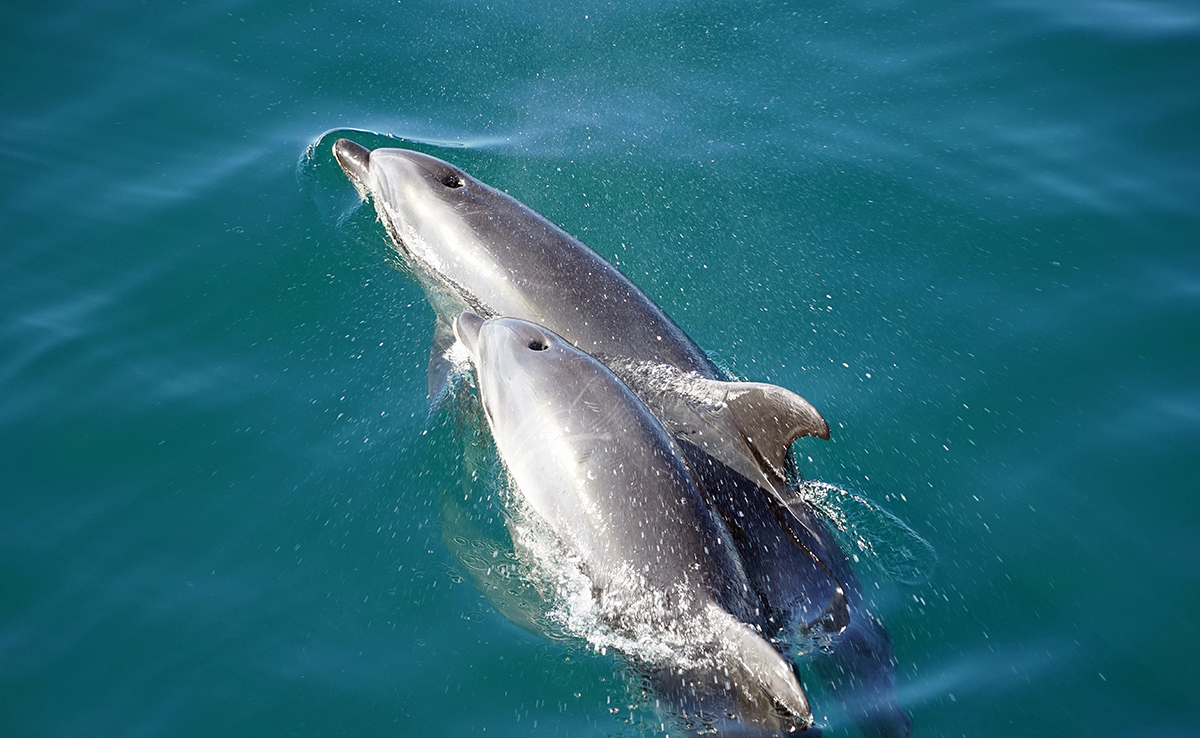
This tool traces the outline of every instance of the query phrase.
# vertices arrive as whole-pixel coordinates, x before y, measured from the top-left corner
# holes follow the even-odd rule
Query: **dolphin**
[[[465,308],[485,316],[515,316],[547,327],[591,355],[601,357],[636,391],[700,465],[700,475],[729,477],[729,470],[775,495],[785,505],[796,500],[785,479],[786,454],[793,440],[804,435],[828,438],[828,426],[811,404],[785,389],[766,384],[727,382],[710,360],[659,307],[602,257],[521,203],[436,157],[402,149],[368,149],[342,138],[332,147],[336,158],[362,193],[370,195],[392,240],[422,278],[436,313],[446,322]],[[805,518],[794,532],[758,545],[751,567],[764,562],[759,580],[768,600],[778,605],[787,600],[821,601],[801,608],[811,621],[839,599],[838,573],[818,571],[804,577],[802,594],[783,591],[796,576],[784,573],[835,567],[824,559],[845,559],[816,522]],[[737,498],[754,495],[722,492],[718,483],[710,493],[731,498],[718,506],[728,521],[746,518]],[[779,505],[771,510],[757,510],[756,519],[776,517]],[[804,538],[804,552],[789,538]]]
[[[775,629],[833,636],[834,663],[825,670],[840,700],[878,735],[907,736],[908,718],[895,702],[892,646],[886,632],[868,611],[857,578],[831,532],[788,482],[791,443],[803,436],[830,437],[827,423],[806,400],[783,388],[763,383],[731,382],[657,305],[597,253],[525,205],[441,159],[410,150],[389,148],[370,150],[346,138],[332,145],[335,158],[363,197],[370,199],[393,243],[422,283],[438,318],[430,369],[432,398],[450,364],[444,356],[455,340],[449,324],[464,309],[485,317],[508,316],[538,323],[607,365],[649,408],[674,439],[708,508],[728,527],[749,582]]]
[[[727,529],[709,513],[668,432],[651,412],[612,371],[553,332],[528,321],[511,318],[484,319],[466,311],[454,323],[454,333],[469,352],[476,371],[480,398],[499,452],[523,500],[578,560],[589,581],[603,621],[638,644],[666,645],[689,664],[683,667],[694,685],[706,691],[715,682],[737,706],[734,720],[740,733],[752,727],[759,736],[813,728],[810,704],[793,670],[753,626],[757,610]],[[678,664],[648,664],[656,675],[665,675],[671,692]]]

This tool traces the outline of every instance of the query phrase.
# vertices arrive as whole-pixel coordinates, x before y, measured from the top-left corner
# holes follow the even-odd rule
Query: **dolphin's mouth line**
[[[334,158],[363,198],[365,200],[369,191],[366,176],[369,172],[369,162],[370,152],[364,147],[349,139],[341,138],[334,144],[333,149]]]
[[[402,252],[406,257],[415,258],[411,249],[400,235],[397,228],[393,224],[393,219],[390,215],[386,218],[380,217],[379,219],[383,224],[386,232],[393,243],[400,248],[397,250]]]
[[[343,168],[345,174],[360,196],[363,201],[369,201],[371,195],[369,186],[365,181],[354,172]]]

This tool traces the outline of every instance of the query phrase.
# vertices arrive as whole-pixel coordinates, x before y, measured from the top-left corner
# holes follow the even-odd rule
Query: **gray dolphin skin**
[[[828,425],[808,402],[784,388],[758,383],[730,382],[678,326],[629,280],[595,252],[517,200],[437,158],[409,150],[389,148],[369,150],[345,138],[334,143],[333,154],[362,195],[370,198],[394,245],[420,279],[438,317],[431,378],[453,338],[449,323],[465,309],[486,317],[507,316],[537,323],[607,365],[648,407],[672,437],[706,506],[728,529],[748,583],[759,598],[769,629],[827,638],[830,645],[813,658],[828,688],[867,735],[908,736],[910,721],[895,699],[893,650],[887,633],[869,612],[855,574],[830,531],[788,483],[789,447],[800,436],[829,437]]]
[[[420,270],[436,278],[456,299],[486,316],[497,315],[520,317],[551,328],[588,353],[623,356],[715,376],[711,362],[656,305],[605,260],[518,201],[437,158],[404,149],[368,150],[343,138],[333,146],[337,160],[362,191],[369,192],[393,240]],[[439,315],[448,322],[457,312]]]
[[[737,733],[771,736],[813,727],[808,701],[792,669],[753,627],[757,608],[726,529],[711,516],[667,432],[646,406],[605,365],[539,325],[509,317],[486,320],[465,311],[455,322],[454,333],[469,352],[477,374],[480,397],[498,449],[524,500],[580,561],[605,621],[636,639],[669,645],[700,665],[686,666],[693,689],[704,690],[700,701],[713,713],[711,684],[717,684],[736,708]],[[681,669],[674,664],[648,664],[670,681]]]

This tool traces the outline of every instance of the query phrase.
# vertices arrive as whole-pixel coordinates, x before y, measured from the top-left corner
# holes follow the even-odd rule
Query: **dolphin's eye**
[[[528,345],[529,349],[536,351],[542,351],[547,349],[548,345],[539,339],[532,339]]]
[[[441,180],[443,185],[449,188],[457,188],[461,187],[465,184],[457,174],[450,173]]]

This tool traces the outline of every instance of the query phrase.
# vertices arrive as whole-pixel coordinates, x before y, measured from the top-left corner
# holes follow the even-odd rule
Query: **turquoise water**
[[[1200,13],[1193,3],[1108,1],[812,4],[401,2],[294,5],[282,3],[60,3],[10,8],[0,50],[0,564],[0,734],[15,736],[148,736],[655,735],[656,721],[632,702],[618,659],[517,627],[472,576],[461,517],[472,504],[454,417],[428,414],[425,373],[433,316],[416,281],[393,265],[382,230],[334,165],[327,147],[348,128],[364,143],[396,142],[439,155],[518,197],[614,261],[701,345],[740,376],[778,383],[805,395],[833,426],[833,440],[795,445],[805,475],[844,487],[901,519],[935,549],[937,559],[909,577],[884,555],[859,568],[896,643],[901,698],[919,736],[1200,736],[1200,511]]]

